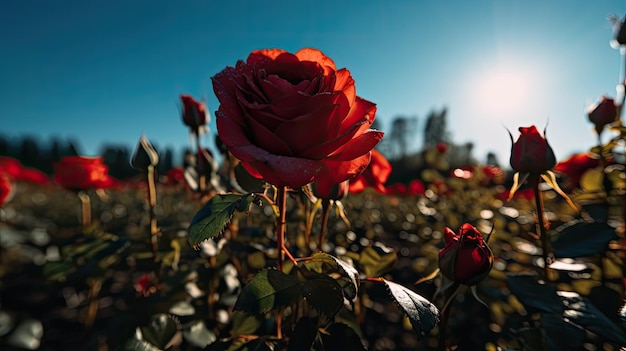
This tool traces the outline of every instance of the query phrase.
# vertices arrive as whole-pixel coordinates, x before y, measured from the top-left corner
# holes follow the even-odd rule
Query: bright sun
[[[482,113],[502,115],[504,113],[510,113],[521,108],[530,103],[531,84],[532,76],[528,72],[524,72],[509,66],[501,66],[485,70],[482,76],[477,80],[474,95],[475,101]]]

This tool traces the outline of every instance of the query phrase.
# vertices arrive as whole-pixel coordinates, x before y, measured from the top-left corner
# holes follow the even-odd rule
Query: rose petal
[[[339,133],[344,133],[353,125],[361,122],[366,121],[371,124],[374,120],[376,111],[376,105],[369,101],[361,98],[357,96],[354,104],[352,104],[351,109],[349,113],[346,117],[342,123],[342,129]]]
[[[345,144],[338,153],[331,156],[333,159],[346,161],[354,159],[372,150],[382,139],[385,133],[370,129],[364,133],[354,138]]]
[[[356,98],[356,89],[354,84],[354,80],[351,76],[349,71],[346,69],[342,69],[336,72],[336,80],[334,90],[340,90],[345,94],[348,99],[349,104],[351,107]]]
[[[300,50],[294,54],[302,61],[311,61],[319,63],[323,67],[328,67],[329,69],[324,68],[326,72],[329,72],[330,70],[335,71],[336,69],[335,63],[328,57],[318,49],[310,48],[304,48]]]

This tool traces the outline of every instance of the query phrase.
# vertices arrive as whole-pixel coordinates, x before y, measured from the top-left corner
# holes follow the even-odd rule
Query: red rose
[[[413,179],[409,184],[408,189],[408,193],[410,196],[423,195],[425,194],[425,187],[423,183],[419,180],[417,179]]]
[[[9,178],[4,172],[0,171],[0,207],[2,207],[9,199],[12,193],[13,188],[12,184],[9,179]]]
[[[239,159],[250,174],[278,187],[288,186],[295,188],[303,186],[315,180],[321,193],[328,193],[329,188],[360,173],[369,165],[371,149],[382,139],[383,133],[368,129],[373,122],[376,109],[375,104],[356,96],[354,81],[347,69],[336,69],[334,62],[318,50],[307,48],[293,54],[277,49],[253,51],[245,62],[239,61],[235,67],[227,67],[212,78],[214,90],[220,103],[219,109],[216,113],[218,133],[221,139],[235,157]]]
[[[114,182],[108,175],[108,167],[102,163],[102,157],[65,156],[60,161],[60,162],[53,164],[54,172],[54,179],[58,184],[67,189],[74,190],[81,190],[103,188],[107,188],[112,186]]]
[[[592,105],[588,109],[588,117],[589,121],[595,125],[595,130],[599,133],[602,131],[605,125],[613,123],[617,117],[617,110],[615,104],[614,99],[602,96],[599,101]]]
[[[453,281],[467,285],[475,285],[486,277],[492,268],[494,257],[492,251],[484,240],[481,233],[473,226],[468,223],[464,223],[461,227],[458,234],[446,227],[444,231],[445,247],[439,251],[439,267],[442,274],[447,278]]]
[[[49,176],[37,169],[28,167],[24,167],[21,171],[19,177],[15,179],[18,180],[28,182],[41,185],[47,184],[49,180]]]
[[[395,183],[386,187],[387,193],[388,194],[404,196],[404,195],[408,195],[408,189],[406,185],[402,183]]]
[[[382,194],[386,194],[386,190],[384,184],[387,180],[392,170],[391,164],[389,162],[382,153],[374,149],[372,153],[371,161],[365,171],[353,178],[349,182],[349,193],[358,193],[363,191],[368,186],[373,188],[378,192]]]
[[[341,200],[345,198],[349,193],[350,181],[347,180],[340,183],[332,185],[327,191],[326,193],[320,193],[317,185],[314,181],[311,185],[311,189],[314,196],[324,199],[333,200]]]
[[[180,97],[183,105],[182,108],[182,117],[184,124],[188,126],[193,130],[197,132],[199,129],[208,123],[207,110],[205,104],[201,102],[196,101],[192,96],[188,95],[181,95]]]
[[[11,180],[16,181],[21,181],[33,183],[41,185],[46,184],[49,180],[47,175],[35,168],[23,167],[20,161],[10,157],[6,156],[0,156],[0,170],[4,172]]]
[[[558,163],[555,167],[554,170],[558,172],[567,179],[567,188],[571,190],[578,185],[583,174],[589,170],[598,167],[601,163],[599,158],[592,158],[589,153],[579,153],[572,155],[567,159]]]
[[[511,167],[517,172],[526,173],[542,173],[554,167],[556,163],[556,158],[552,149],[545,138],[539,133],[534,125],[529,127],[519,127],[520,135],[518,140],[513,143],[510,160]],[[510,140],[514,141],[512,135]]]

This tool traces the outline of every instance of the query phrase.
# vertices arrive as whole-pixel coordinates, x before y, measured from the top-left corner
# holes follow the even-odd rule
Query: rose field
[[[557,161],[550,142],[551,129],[528,124],[511,130],[510,158],[506,165],[475,161],[466,148],[445,137],[445,127],[437,133],[427,129],[424,148],[413,154],[385,155],[384,133],[375,128],[377,104],[357,94],[352,74],[318,49],[305,48],[293,53],[278,49],[257,50],[212,76],[212,88],[219,102],[215,112],[216,131],[207,130],[211,117],[205,102],[186,94],[180,95],[180,116],[172,116],[171,124],[182,123],[189,129],[191,144],[181,164],[175,164],[143,134],[132,151],[116,161],[105,155],[83,155],[72,146],[29,157],[28,148],[2,143],[0,150],[0,350],[327,350],[626,350],[625,264],[626,256],[626,128],[622,120],[625,82],[622,70],[615,97],[601,96],[578,123],[590,124],[590,139],[599,141],[591,150]],[[626,57],[626,25],[616,32],[622,60]],[[445,113],[432,116],[429,125],[445,126]]]

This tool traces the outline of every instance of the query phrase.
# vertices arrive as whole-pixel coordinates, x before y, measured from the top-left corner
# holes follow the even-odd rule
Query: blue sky
[[[134,146],[143,132],[155,145],[181,148],[190,144],[187,130],[180,120],[178,95],[184,93],[205,99],[212,114],[218,106],[209,78],[255,49],[276,47],[294,52],[303,47],[315,47],[326,53],[340,67],[349,68],[356,82],[357,94],[376,103],[383,131],[397,115],[417,116],[420,130],[429,111],[448,106],[448,126],[454,141],[475,143],[475,154],[481,161],[488,150],[496,152],[503,164],[508,164],[510,142],[505,126],[516,134],[517,127],[535,124],[541,129],[548,123],[548,138],[559,159],[591,147],[596,140],[584,109],[603,94],[614,96],[620,65],[619,51],[608,46],[613,32],[606,16],[613,13],[622,18],[626,12],[624,0],[484,1],[376,1],[372,0],[272,1],[145,1],[94,0],[88,1],[3,0],[0,4],[0,134],[11,137],[29,134],[47,141],[53,136],[76,138],[85,154],[97,154],[103,142],[120,143]],[[421,133],[415,141],[421,145]]]

